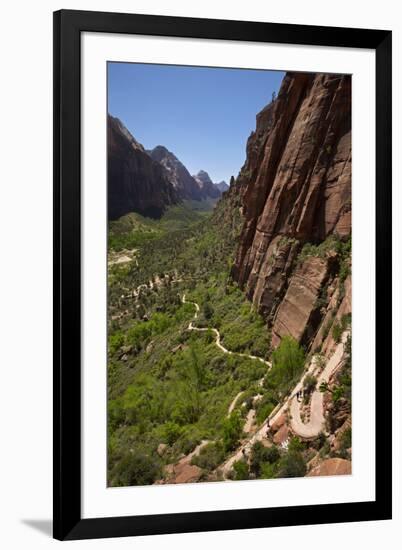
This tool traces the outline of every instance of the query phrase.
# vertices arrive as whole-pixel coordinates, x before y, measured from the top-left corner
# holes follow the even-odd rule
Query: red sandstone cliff
[[[331,235],[345,241],[351,233],[351,77],[346,75],[288,73],[284,79],[277,98],[257,115],[256,131],[251,134],[247,146],[247,159],[237,179],[236,188],[240,190],[244,223],[232,272],[234,278],[265,317],[272,329],[272,342],[275,347],[283,335],[288,334],[310,346],[328,313],[332,319],[345,296],[344,273],[339,278],[339,271],[345,268],[345,258],[339,256],[339,250],[328,250],[299,255],[306,242],[317,246]],[[335,306],[330,307],[331,297],[335,290],[340,293]]]

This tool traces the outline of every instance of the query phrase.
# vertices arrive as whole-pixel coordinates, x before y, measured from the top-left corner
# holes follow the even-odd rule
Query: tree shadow
[[[52,536],[52,520],[48,519],[41,520],[37,519],[25,519],[21,520],[21,522],[26,525],[50,537]]]

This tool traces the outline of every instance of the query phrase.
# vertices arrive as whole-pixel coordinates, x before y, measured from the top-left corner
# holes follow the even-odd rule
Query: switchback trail
[[[254,360],[258,360],[268,366],[270,370],[272,364],[268,361],[267,361],[261,357],[244,353],[231,351],[224,347],[221,342],[221,337],[219,332],[216,328],[212,327],[213,328],[207,327],[203,328],[195,327],[193,323],[198,317],[198,314],[200,310],[198,303],[194,302],[186,301],[184,293],[182,299],[182,303],[186,303],[194,305],[195,309],[196,310],[192,322],[191,320],[186,330],[204,332],[212,331],[215,335],[215,342],[217,347],[224,353],[231,355],[236,355]]]
[[[293,398],[290,408],[291,418],[291,429],[298,435],[306,439],[315,437],[325,428],[325,418],[323,412],[323,394],[319,389],[321,384],[327,382],[335,371],[342,363],[344,352],[344,347],[350,332],[345,331],[342,336],[341,341],[337,346],[333,354],[328,361],[326,366],[317,378],[316,388],[312,395],[310,403],[310,417],[308,423],[304,423],[301,418],[300,411],[300,404],[298,400]]]
[[[308,369],[304,371],[299,381],[290,394],[282,403],[275,408],[256,432],[239,446],[233,455],[226,460],[219,468],[226,479],[234,463],[249,455],[252,447],[257,441],[261,441],[267,438],[267,433],[270,429],[270,427],[289,407],[291,414],[291,427],[294,433],[299,436],[307,439],[316,437],[325,428],[325,420],[323,412],[323,394],[319,391],[319,387],[322,382],[327,382],[331,376],[342,362],[345,344],[350,333],[349,331],[345,331],[342,335],[341,340],[323,371],[319,376],[317,382],[317,388],[313,394],[310,405],[311,410],[310,415],[310,421],[304,424],[300,416],[299,402],[297,400],[297,392],[303,389],[303,382],[306,375],[315,372],[317,368],[317,356],[313,356]]]

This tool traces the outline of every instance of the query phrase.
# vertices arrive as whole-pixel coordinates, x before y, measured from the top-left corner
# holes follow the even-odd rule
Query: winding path
[[[300,411],[300,404],[298,400],[293,397],[290,408],[291,418],[291,428],[299,436],[307,439],[315,437],[325,428],[325,419],[323,411],[323,400],[324,394],[319,389],[321,384],[328,381],[337,368],[341,365],[343,358],[345,344],[349,335],[349,331],[345,331],[342,335],[341,341],[337,346],[333,354],[328,361],[325,367],[317,379],[316,388],[312,395],[310,405],[310,418],[308,423],[304,423],[301,418]]]
[[[291,416],[291,427],[294,433],[299,436],[305,438],[312,438],[317,436],[323,428],[325,420],[323,413],[323,394],[317,389],[312,396],[310,420],[308,424],[303,423],[300,416],[299,402],[297,400],[296,395],[299,390],[303,389],[303,380],[307,374],[312,374],[317,368],[317,356],[313,356],[308,369],[304,371],[298,383],[293,389],[289,397],[280,405],[275,408],[257,431],[247,440],[241,444],[232,456],[228,459],[218,468],[226,478],[232,468],[233,464],[249,454],[254,444],[258,441],[266,440],[269,428],[283,413],[284,415],[290,404]],[[317,387],[323,382],[328,380],[342,362],[346,340],[350,333],[349,331],[345,331],[342,335],[341,341],[337,346],[326,366],[318,378]]]
[[[229,417],[233,411],[240,397],[244,392],[244,390],[242,390],[236,395],[232,401],[229,406],[228,411],[227,417]]]
[[[231,355],[236,355],[254,360],[258,360],[268,366],[270,370],[272,364],[268,361],[261,357],[244,353],[231,351],[224,347],[221,342],[221,337],[219,332],[216,328],[212,327],[212,328],[207,327],[203,328],[195,327],[193,323],[198,317],[200,309],[198,303],[194,302],[186,301],[184,293],[182,299],[182,303],[186,303],[191,304],[195,306],[195,312],[192,322],[191,320],[186,330],[202,332],[212,331],[215,335],[215,342],[217,347],[224,353]]]
[[[268,372],[271,368],[272,364],[261,357],[244,353],[231,351],[224,347],[221,342],[221,337],[219,332],[215,327],[209,328],[210,327],[203,328],[195,327],[194,322],[198,317],[200,309],[199,304],[195,302],[186,301],[184,293],[182,299],[182,303],[186,303],[194,305],[195,311],[193,318],[188,325],[187,330],[202,332],[212,331],[215,335],[215,344],[222,352],[231,355],[236,355],[259,361],[268,366]],[[243,430],[246,434],[251,432],[255,421],[256,411],[252,408],[248,413]],[[229,407],[227,416],[229,417],[236,405],[239,399],[244,392],[245,391],[240,391],[233,399]],[[258,382],[258,386],[262,386],[264,381],[265,375]]]

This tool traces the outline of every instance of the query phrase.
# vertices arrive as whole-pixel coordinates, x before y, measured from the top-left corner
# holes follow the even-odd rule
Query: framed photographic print
[[[391,34],[384,31],[59,10],[54,16],[54,535],[58,540],[385,519],[391,518]]]

